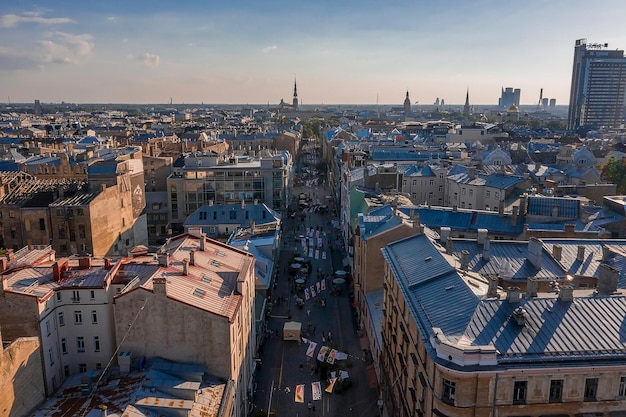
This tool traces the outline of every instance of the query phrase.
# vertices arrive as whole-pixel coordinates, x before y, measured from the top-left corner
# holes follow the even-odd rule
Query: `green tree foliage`
[[[301,122],[303,128],[302,132],[303,138],[312,138],[319,139],[320,137],[321,120],[317,119],[312,119],[307,121]]]
[[[601,174],[602,179],[607,182],[611,183],[616,184],[618,193],[622,194],[626,193],[626,159],[611,159],[603,168]]]

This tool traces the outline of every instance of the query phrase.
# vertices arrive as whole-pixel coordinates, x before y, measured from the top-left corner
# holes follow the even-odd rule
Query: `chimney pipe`
[[[446,244],[449,238],[451,232],[451,228],[447,226],[444,226],[440,228],[440,243],[445,244]]]
[[[469,265],[469,255],[470,255],[469,251],[465,250],[462,250],[461,253],[461,269],[463,270],[467,270]]]
[[[521,326],[525,326],[527,313],[525,309],[521,306],[519,306],[514,310],[513,315],[514,319],[515,319],[517,324]]]
[[[183,259],[183,267],[182,272],[185,276],[189,274],[189,265],[190,261],[188,258],[184,258],[186,259]]]
[[[585,246],[581,245],[579,245],[577,249],[577,255],[576,259],[581,262],[584,262],[585,258]]]

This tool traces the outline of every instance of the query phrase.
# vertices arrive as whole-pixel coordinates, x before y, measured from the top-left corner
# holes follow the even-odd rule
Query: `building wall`
[[[25,417],[31,415],[31,411],[46,398],[41,365],[41,355],[39,341],[37,337],[24,337],[14,340],[3,349],[0,345],[0,393],[0,417]]]
[[[146,186],[146,191],[154,192],[155,191],[166,191],[167,177],[171,174],[173,159],[172,157],[156,157],[143,154],[142,156]]]

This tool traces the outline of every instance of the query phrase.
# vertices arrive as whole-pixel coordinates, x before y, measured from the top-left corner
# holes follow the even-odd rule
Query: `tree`
[[[601,174],[602,179],[607,182],[611,183],[616,184],[618,194],[622,194],[626,193],[626,159],[611,159],[603,168]]]

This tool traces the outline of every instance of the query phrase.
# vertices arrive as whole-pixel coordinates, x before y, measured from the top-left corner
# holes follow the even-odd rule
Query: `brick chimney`
[[[191,249],[189,253],[189,265],[195,265],[195,250]]]
[[[498,295],[498,279],[496,278],[490,277],[492,278],[488,278],[488,291],[487,296],[490,297],[497,297]]]
[[[487,237],[484,242],[483,248],[482,257],[485,261],[488,261],[489,260],[491,256],[490,245],[490,241],[489,237]]]
[[[518,287],[508,287],[506,292],[507,294],[506,299],[511,303],[516,303],[520,302],[521,296],[520,288]]]
[[[554,244],[552,248],[552,254],[554,258],[558,261],[560,261],[562,257],[562,246]]]
[[[158,262],[159,266],[168,267],[169,265],[169,254],[166,252],[162,253],[161,252],[158,256]]]
[[[602,246],[602,262],[607,262],[609,259],[611,255],[611,251],[609,247],[605,246]]]
[[[463,270],[467,270],[469,265],[469,255],[470,255],[469,251],[465,250],[462,250],[461,253],[461,269]]]
[[[527,253],[528,259],[537,269],[541,269],[542,265],[542,254],[543,250],[542,243],[539,239],[533,237],[528,240],[528,248]]]
[[[559,294],[558,297],[559,300],[565,302],[572,302],[574,299],[573,293],[574,287],[569,285],[560,288]]]
[[[576,259],[581,262],[584,262],[585,258],[585,246],[581,245],[578,245],[577,250],[577,255]]]
[[[526,298],[528,298],[537,297],[538,293],[538,280],[535,278],[528,278],[527,281],[526,294]]]
[[[200,238],[200,251],[205,251],[206,249],[206,233],[202,233],[201,237]]]
[[[59,282],[62,278],[62,276],[63,272],[67,271],[69,267],[69,262],[67,258],[60,258],[54,263],[52,267],[53,271],[53,279],[55,282]]]
[[[91,256],[82,256],[80,257],[79,258],[79,268],[82,269],[87,269],[91,267],[92,265],[92,260]]]
[[[7,259],[4,257],[0,257],[0,273],[6,271],[8,262],[7,263]]]
[[[512,207],[511,224],[513,226],[517,226],[519,207],[520,206],[514,206]]]
[[[165,296],[166,294],[166,278],[160,277],[156,278],[153,278],[153,291],[155,295],[160,295]]]

